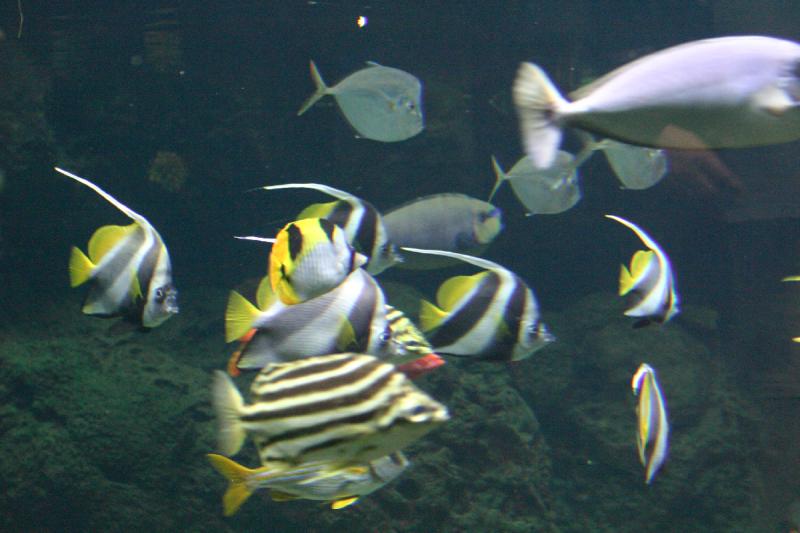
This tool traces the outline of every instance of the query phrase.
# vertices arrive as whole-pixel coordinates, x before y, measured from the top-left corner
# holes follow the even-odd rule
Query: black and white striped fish
[[[402,260],[401,259],[394,244],[389,241],[388,234],[381,215],[372,204],[349,193],[326,185],[314,183],[291,183],[262,187],[266,190],[272,190],[292,188],[303,188],[316,190],[337,198],[337,201],[310,205],[298,215],[296,219],[315,218],[323,218],[332,222],[344,230],[347,240],[358,251],[368,257],[368,261],[363,267],[371,274],[376,275]]]
[[[392,365],[365,354],[345,353],[307,358],[291,362],[269,365],[260,372],[251,386],[251,404],[245,404],[238,390],[228,375],[221,371],[215,372],[212,401],[218,423],[218,446],[224,455],[234,455],[240,450],[248,433],[254,439],[262,464],[294,465],[311,461],[331,461],[331,472],[344,465],[373,460],[399,450],[416,440],[449,418],[447,408],[424,393]]]
[[[259,286],[256,306],[237,293],[231,292],[225,318],[227,342],[242,339],[242,344],[231,359],[228,369],[233,376],[240,370],[260,369],[270,363],[279,363],[312,356],[352,351],[374,355],[394,364],[401,364],[430,354],[433,350],[424,336],[403,313],[386,304],[383,292],[372,276],[362,269],[356,269],[335,289],[315,298],[293,305],[283,305],[269,290],[269,284],[263,280]]]
[[[170,258],[162,239],[153,226],[143,217],[118,201],[99,187],[87,180],[60,168],[56,167],[56,171],[92,189],[135,222],[127,226],[106,225],[95,231],[88,244],[88,257],[76,247],[72,248],[69,266],[71,286],[76,287],[88,282],[89,290],[82,306],[83,313],[103,317],[123,317],[145,328],[156,327],[178,312],[177,291],[172,282]]]
[[[540,320],[538,305],[532,291],[522,279],[502,266],[488,260],[447,251],[427,250],[403,247],[403,251],[438,255],[461,260],[486,270],[471,276],[458,276],[451,278],[441,285],[437,293],[437,306],[425,300],[421,301],[420,324],[437,354],[466,356],[493,361],[512,361],[524,359],[556,339]]]
[[[630,221],[614,215],[604,215],[608,218],[620,223],[634,232],[649,250],[638,250],[632,258],[629,269],[621,265],[619,280],[619,296],[628,295],[630,306],[623,314],[640,319],[633,326],[637,328],[645,326],[652,322],[665,323],[679,312],[679,299],[676,292],[672,268],[668,257],[658,244],[646,232]]]

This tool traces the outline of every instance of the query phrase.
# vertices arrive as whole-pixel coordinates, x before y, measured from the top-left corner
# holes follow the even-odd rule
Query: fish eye
[[[155,297],[156,301],[160,303],[164,300],[165,294],[163,287],[160,287],[156,289],[155,293]]]
[[[381,333],[379,337],[379,341],[384,344],[389,342],[391,338],[391,333],[390,329],[387,328],[386,330]]]

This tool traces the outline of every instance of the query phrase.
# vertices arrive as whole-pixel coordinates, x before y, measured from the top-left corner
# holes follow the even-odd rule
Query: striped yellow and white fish
[[[679,300],[675,288],[673,272],[669,259],[658,244],[646,233],[634,223],[614,215],[604,215],[608,218],[616,221],[632,230],[649,250],[638,250],[631,259],[630,267],[621,266],[619,281],[619,296],[629,295],[630,307],[623,313],[627,316],[639,318],[634,327],[642,327],[652,322],[665,323],[679,312]]]
[[[173,284],[169,254],[160,235],[146,219],[114,198],[92,182],[60,168],[56,167],[56,171],[90,188],[135,222],[127,226],[107,225],[96,230],[88,244],[88,256],[76,247],[72,247],[69,265],[70,281],[72,288],[88,283],[89,289],[82,307],[83,313],[103,317],[122,317],[144,328],[156,327],[178,312],[177,290]]]
[[[445,256],[466,262],[485,270],[472,276],[456,276],[443,283],[437,292],[437,306],[425,300],[421,301],[420,324],[437,354],[466,356],[493,361],[512,361],[524,359],[555,340],[540,319],[537,301],[532,291],[524,281],[506,268],[485,259],[444,251],[415,249],[403,247],[404,251]]]
[[[333,474],[339,469],[373,460],[400,450],[450,418],[447,408],[416,387],[404,374],[396,370],[394,366],[364,354],[345,353],[312,357],[286,363],[270,364],[261,371],[252,383],[249,404],[245,404],[238,390],[228,375],[221,371],[215,372],[212,400],[218,423],[218,447],[224,455],[234,455],[240,450],[248,433],[253,438],[263,465],[281,469],[312,461],[329,462],[325,474]]]
[[[789,276],[782,279],[783,282],[796,282],[800,281],[800,276]],[[793,341],[796,342],[800,343],[800,336],[797,336],[792,338]]]
[[[348,242],[342,229],[330,221],[319,218],[309,218],[289,223],[277,234],[269,258],[269,275],[272,288],[282,303],[289,305],[296,304],[327,292],[339,285],[352,271],[366,263],[366,258],[357,252]]]
[[[229,361],[229,373],[236,376],[239,370],[260,369],[270,363],[277,363],[313,356],[352,351],[374,355],[394,364],[401,364],[432,353],[432,348],[423,335],[402,312],[386,304],[383,292],[373,277],[362,269],[356,269],[336,288],[322,295],[294,305],[284,305],[271,293],[269,284],[262,280],[257,293],[257,306],[251,303],[237,292],[231,292],[225,317],[226,341],[242,340],[241,345]]]
[[[384,214],[383,220],[390,239],[396,246],[449,251],[473,255],[480,255],[502,230],[502,211],[492,204],[460,193],[445,193],[422,197],[397,207]],[[450,258],[403,254],[403,260],[397,267],[422,270],[446,267],[458,263]]]
[[[317,500],[331,502],[331,509],[341,509],[354,503],[361,497],[374,492],[395,479],[407,469],[410,463],[402,452],[398,451],[378,459],[344,468],[332,475],[325,475],[326,463],[308,463],[278,471],[269,467],[263,467],[252,469],[245,467],[226,457],[216,454],[207,454],[212,466],[229,481],[229,486],[223,497],[223,508],[225,517],[236,513],[243,503],[257,490],[268,489],[273,501],[286,501],[298,499]]]
[[[665,402],[656,378],[655,370],[646,363],[642,363],[634,375],[631,384],[634,393],[638,398],[637,409],[637,446],[640,460],[645,469],[645,482],[649,484],[666,459],[668,448],[669,427]]]
[[[299,214],[297,219],[316,218],[327,219],[343,229],[348,242],[359,252],[368,258],[364,268],[371,274],[376,275],[402,260],[390,240],[381,215],[372,204],[349,193],[326,185],[314,183],[290,183],[262,187],[266,190],[274,190],[292,188],[302,188],[316,190],[338,199],[336,201],[310,205]]]

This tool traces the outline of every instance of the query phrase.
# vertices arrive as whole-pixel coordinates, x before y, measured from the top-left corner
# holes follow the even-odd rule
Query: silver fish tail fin
[[[301,115],[305,112],[320,99],[327,94],[329,90],[322,78],[313,60],[310,60],[310,67],[311,75],[316,88],[315,92],[306,100],[297,113],[297,117]]]
[[[241,419],[241,412],[243,408],[243,400],[233,381],[222,371],[216,371],[214,377],[212,388],[212,402],[218,425],[218,447],[224,455],[235,455],[242,447],[246,434]]]
[[[506,174],[502,169],[494,156],[492,156],[491,159],[492,165],[496,178],[494,186],[486,202],[491,202],[494,196],[504,181],[508,179]]]
[[[513,87],[513,99],[520,121],[521,133],[525,151],[535,166],[539,168],[549,168],[554,162],[562,136],[562,132],[558,117],[559,108],[568,103],[541,68],[531,63],[521,63]]]

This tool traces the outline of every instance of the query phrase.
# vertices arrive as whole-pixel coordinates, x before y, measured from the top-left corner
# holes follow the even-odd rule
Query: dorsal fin
[[[425,332],[429,332],[439,326],[449,315],[446,311],[440,310],[437,306],[426,300],[421,300],[419,316],[420,324],[421,329]]]
[[[455,307],[464,297],[468,293],[488,274],[488,271],[484,271],[470,276],[456,276],[445,281],[440,287],[437,292],[437,304],[445,311],[451,312]]]
[[[97,263],[112,249],[124,239],[133,233],[138,227],[136,223],[127,226],[111,225],[103,226],[96,230],[90,239],[88,246],[88,255],[92,262]]]
[[[338,203],[338,201],[332,201],[334,202],[312,204],[305,208],[298,214],[297,219],[312,218],[326,218],[333,210]]]

